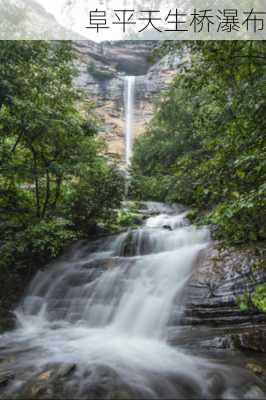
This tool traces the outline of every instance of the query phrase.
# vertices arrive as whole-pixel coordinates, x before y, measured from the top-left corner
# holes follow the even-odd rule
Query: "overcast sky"
[[[243,15],[254,8],[254,1],[248,0],[215,0],[129,0],[37,0],[49,13],[53,14],[59,23],[63,26],[83,36],[94,41],[109,40],[120,40],[125,38],[122,33],[121,25],[117,25],[117,20],[114,15],[114,10],[132,9],[137,10],[139,5],[142,10],[160,10],[161,21],[165,22],[168,12],[181,7],[187,12],[188,17],[186,37],[181,31],[182,36],[181,39],[204,39],[233,40],[237,39],[244,40],[261,39],[265,40],[266,34],[266,22],[263,30],[252,32],[252,26],[248,31],[241,25],[242,29],[240,33],[236,30],[231,30],[229,35],[227,31],[220,30],[218,35],[216,24],[210,33],[206,29],[206,22],[204,27],[205,31],[202,29],[195,33],[188,18],[196,14],[188,14],[195,9],[200,13],[198,10],[204,10],[214,11],[213,20],[218,24],[220,24],[216,14],[219,12],[215,8],[225,10],[229,8],[236,7],[239,16],[247,17]],[[99,33],[90,25],[90,11],[107,11],[106,3],[109,3],[109,13],[107,12],[107,26],[110,25],[110,29],[100,29]],[[173,32],[174,25],[173,24],[168,35],[167,29],[162,29],[163,33],[159,33],[149,25],[151,35],[148,39],[161,40],[170,38],[174,40],[180,39],[180,32]],[[126,34],[128,34],[130,28],[135,29],[138,39],[145,38],[138,34],[146,25],[146,21],[140,21],[142,18],[136,18],[136,25],[127,26]],[[256,6],[258,7],[257,12],[266,10],[266,0],[256,0]],[[174,17],[172,14],[168,21],[174,24]],[[92,29],[85,29],[88,25]],[[152,4],[156,2],[156,8]],[[155,25],[160,24],[156,20]],[[116,21],[115,26],[112,21]],[[146,36],[147,30],[144,31]]]

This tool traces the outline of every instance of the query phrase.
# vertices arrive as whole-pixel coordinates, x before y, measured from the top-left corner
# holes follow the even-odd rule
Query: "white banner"
[[[42,39],[53,40],[92,40],[97,42],[108,40],[266,40],[266,0],[254,1],[235,1],[167,0],[126,0],[13,0],[0,0],[0,40],[38,40]]]

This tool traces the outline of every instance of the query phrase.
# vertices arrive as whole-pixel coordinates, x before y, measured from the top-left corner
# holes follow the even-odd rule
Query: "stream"
[[[265,390],[257,379],[241,367],[228,366],[213,357],[196,354],[180,344],[183,336],[188,343],[192,334],[189,327],[179,331],[177,322],[175,345],[169,340],[169,323],[173,314],[182,316],[184,294],[198,255],[207,247],[210,237],[207,228],[197,228],[187,222],[185,209],[154,203],[145,203],[143,212],[147,217],[143,226],[118,235],[76,245],[59,260],[45,270],[38,273],[28,289],[24,299],[16,311],[17,329],[0,337],[0,398],[42,398],[121,399],[199,399],[264,398]]]

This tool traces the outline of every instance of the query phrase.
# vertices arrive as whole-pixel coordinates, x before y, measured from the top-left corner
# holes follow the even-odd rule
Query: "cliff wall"
[[[77,57],[76,64],[80,74],[75,81],[76,86],[84,91],[87,99],[91,99],[95,102],[97,113],[102,120],[100,135],[107,145],[107,155],[123,163],[125,151],[125,142],[124,133],[125,117],[124,86],[125,76],[130,75],[136,76],[135,99],[134,132],[135,137],[143,133],[146,125],[150,120],[153,114],[154,101],[157,95],[167,88],[173,77],[184,62],[184,57],[179,57],[175,55],[167,55],[155,65],[150,65],[147,60],[152,48],[158,43],[154,41],[122,42],[114,42],[97,44],[89,41],[79,41],[74,44]]]

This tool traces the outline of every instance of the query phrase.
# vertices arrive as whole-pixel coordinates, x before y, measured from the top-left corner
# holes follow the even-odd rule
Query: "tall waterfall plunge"
[[[129,167],[132,154],[133,142],[133,136],[134,130],[133,132],[134,120],[134,110],[135,92],[135,88],[136,76],[125,76],[125,90],[124,88],[125,95],[125,156],[126,166]]]

